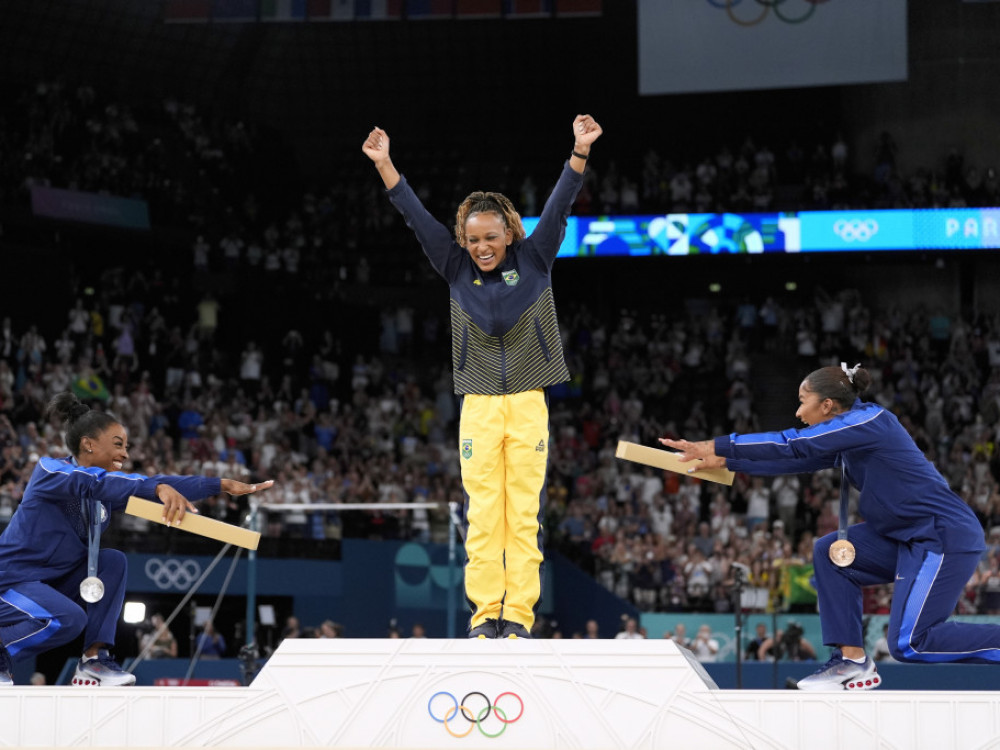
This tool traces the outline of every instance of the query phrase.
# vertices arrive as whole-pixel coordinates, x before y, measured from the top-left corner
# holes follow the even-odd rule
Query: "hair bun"
[[[85,404],[78,402],[70,407],[68,412],[69,422],[76,421],[92,410]]]

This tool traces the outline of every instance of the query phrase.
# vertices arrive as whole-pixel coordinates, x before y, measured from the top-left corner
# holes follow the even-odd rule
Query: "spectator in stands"
[[[699,628],[691,645],[691,649],[697,659],[701,662],[715,662],[720,648],[718,640],[712,637],[711,627],[707,624],[703,624]]]
[[[769,658],[773,660],[806,661],[816,659],[816,653],[814,647],[804,636],[804,631],[800,624],[794,621],[788,623],[784,630],[778,629],[773,638],[766,638],[758,648],[758,660],[763,661]]]
[[[673,641],[679,646],[685,648],[691,648],[691,640],[686,635],[686,625],[679,623],[675,627],[673,633]]]
[[[286,618],[285,626],[282,632],[282,639],[287,638],[299,638],[305,635],[301,627],[299,619],[296,616],[292,615]]]
[[[767,628],[766,624],[761,622],[756,625],[754,637],[746,644],[744,656],[747,660],[761,660],[761,648],[764,643],[771,639],[767,632]]]
[[[590,115],[579,115],[573,123],[574,148],[530,238],[526,236],[520,217],[506,197],[498,193],[473,192],[458,208],[454,236],[427,211],[391,162],[388,135],[380,128],[373,129],[363,144],[363,152],[374,162],[391,200],[415,233],[435,269],[448,283],[451,290],[455,391],[463,396],[460,424],[463,484],[468,497],[465,577],[466,595],[474,609],[470,622],[469,637],[530,637],[541,587],[541,520],[548,452],[548,407],[544,388],[569,380],[551,290],[551,270],[594,142],[603,131]],[[497,364],[492,353],[503,348],[521,352]],[[520,324],[530,309],[533,326]]]
[[[340,638],[343,634],[343,626],[336,622],[328,619],[323,621],[317,630],[317,637],[326,639],[333,638]]]
[[[615,635],[615,639],[643,639],[644,637],[640,631],[639,633],[638,622],[634,617],[626,617],[623,621],[623,629]]]
[[[898,661],[1000,663],[1000,625],[947,622],[986,548],[982,526],[970,508],[952,491],[892,413],[876,404],[862,402],[860,398],[873,383],[865,368],[842,366],[815,369],[800,384],[797,417],[807,425],[804,429],[753,435],[731,435],[697,443],[666,438],[663,443],[684,453],[682,460],[704,459],[703,466],[770,475],[842,466],[844,479],[860,490],[859,513],[866,521],[844,530],[850,542],[832,533],[815,542],[814,563],[824,643],[835,648],[831,659],[812,675],[799,681],[800,690],[872,689],[882,683],[873,662],[865,653],[862,631],[862,586],[896,582],[889,623],[890,651]],[[849,556],[838,558],[835,545],[842,547],[847,541]]]
[[[178,644],[173,634],[165,624],[162,614],[156,612],[150,619],[151,631],[143,636],[140,646],[141,650],[147,654],[148,658],[176,658],[178,654]]]
[[[272,486],[272,482],[251,485],[228,479],[208,479],[203,477],[125,474],[123,470],[128,455],[128,436],[124,426],[108,413],[94,411],[66,391],[51,400],[46,416],[56,416],[66,427],[65,443],[71,455],[65,458],[42,457],[35,467],[18,510],[0,538],[0,590],[5,591],[0,610],[0,685],[11,685],[12,658],[37,654],[68,642],[84,633],[84,652],[75,669],[74,684],[132,685],[136,677],[122,670],[110,654],[125,594],[125,555],[117,550],[99,549],[100,531],[110,523],[110,512],[121,511],[131,495],[162,501],[164,521],[178,525],[186,512],[198,512],[187,497],[201,499],[224,491],[242,496]],[[80,583],[91,573],[89,560],[93,558],[104,589],[102,597],[82,608]],[[45,611],[44,619],[35,615]]]
[[[196,640],[195,647],[196,654],[202,659],[219,659],[225,656],[226,650],[226,642],[224,637],[216,631],[213,620],[209,619],[205,621],[202,631],[198,636]]]

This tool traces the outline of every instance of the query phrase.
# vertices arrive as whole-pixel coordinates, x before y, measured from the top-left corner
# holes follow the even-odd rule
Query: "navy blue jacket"
[[[0,537],[0,592],[16,584],[55,579],[86,563],[88,548],[88,531],[82,510],[84,502],[93,503],[103,518],[102,530],[110,523],[110,513],[123,510],[132,495],[151,500],[156,499],[155,491],[158,484],[169,484],[190,500],[198,500],[220,494],[221,479],[196,476],[146,476],[81,466],[71,457],[58,459],[43,457],[38,462],[26,487],[23,498],[6,529]]]
[[[985,548],[983,529],[971,508],[957,495],[919,449],[893,413],[878,405],[856,400],[851,409],[821,423],[804,428],[768,433],[722,436],[715,439],[715,454],[725,457],[728,469],[758,475],[769,475],[806,472],[842,465],[850,483],[860,491],[858,511],[863,519],[878,533],[904,543],[920,545],[937,552],[982,552]]]
[[[387,194],[416,236],[433,267],[449,283],[451,302],[452,353],[455,393],[496,395],[523,392],[569,380],[560,337],[551,285],[551,270],[565,232],[566,222],[583,179],[567,162],[540,216],[539,222],[530,236],[509,246],[504,260],[496,270],[483,274],[466,250],[457,244],[450,230],[430,215],[403,177]]]

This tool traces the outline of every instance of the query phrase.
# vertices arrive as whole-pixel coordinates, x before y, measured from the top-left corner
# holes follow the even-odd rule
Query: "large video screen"
[[[637,17],[639,93],[645,95],[849,84],[853,83],[898,81],[907,79],[907,0],[639,0]]]
[[[742,213],[635,215],[587,217],[570,217],[558,257],[628,256],[823,252],[935,250],[975,250],[1000,248],[1000,208],[840,211],[811,211],[776,213]],[[523,221],[529,235],[538,222],[538,217],[525,217]]]

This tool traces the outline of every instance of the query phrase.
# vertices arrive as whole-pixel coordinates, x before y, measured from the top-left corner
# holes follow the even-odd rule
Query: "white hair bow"
[[[855,375],[858,369],[862,367],[860,363],[851,368],[848,368],[846,362],[841,362],[841,367],[842,369],[848,377],[849,381],[853,384],[854,383]]]

